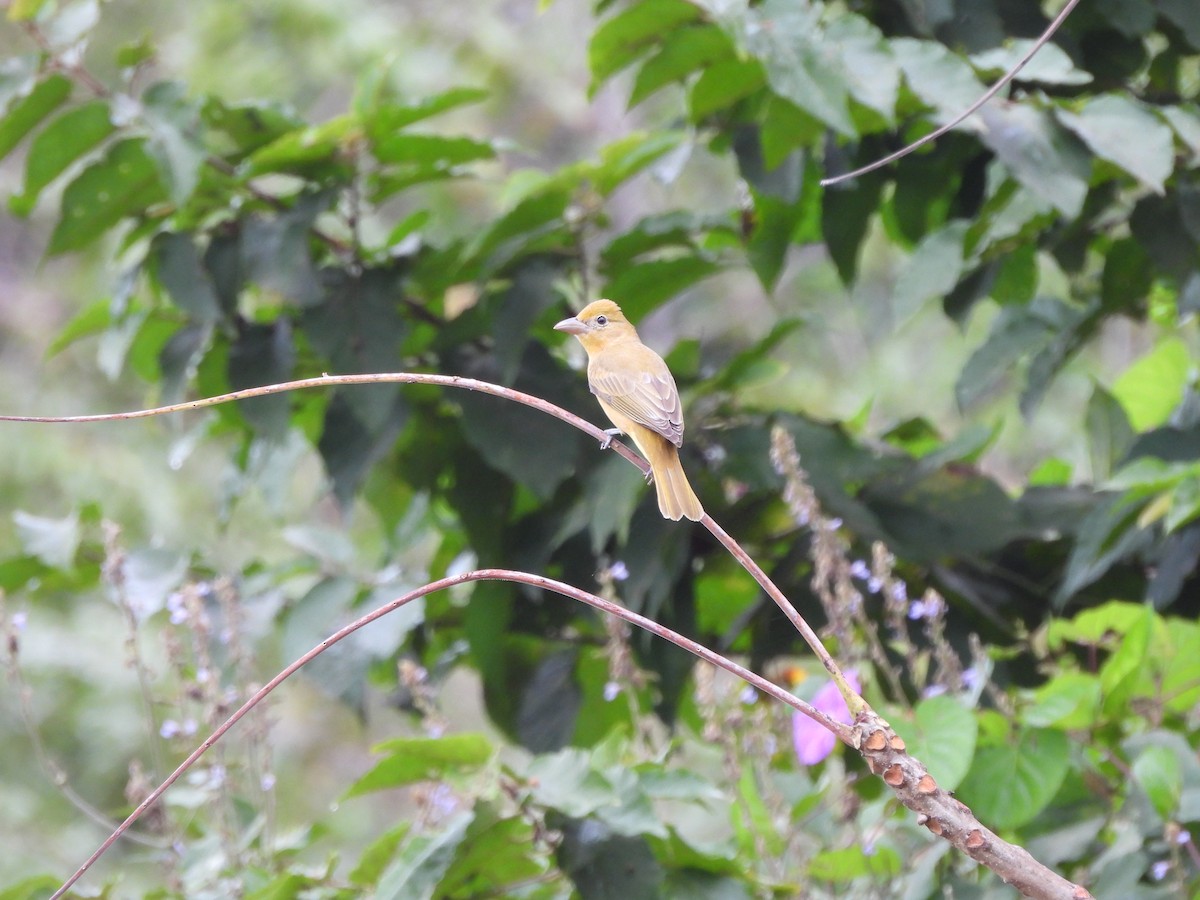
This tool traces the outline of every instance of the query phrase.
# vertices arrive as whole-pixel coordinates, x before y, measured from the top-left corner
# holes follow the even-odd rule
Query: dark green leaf
[[[535,825],[523,814],[504,819],[488,804],[477,803],[474,818],[455,858],[438,887],[439,895],[446,897],[481,897],[511,894],[513,886],[528,882],[547,872],[548,861],[535,834]]]
[[[191,236],[185,233],[165,232],[158,235],[152,243],[151,252],[154,273],[159,282],[167,291],[175,305],[191,317],[202,322],[214,322],[222,317],[222,309],[212,282],[202,265],[199,254]]]
[[[859,252],[870,219],[877,210],[884,182],[877,174],[872,173],[825,190],[823,194],[821,222],[825,243],[844,284],[852,284],[856,278]]]
[[[292,376],[296,355],[290,319],[281,316],[272,324],[244,325],[230,349],[228,365],[228,375],[231,388],[236,391],[286,381]],[[239,410],[248,422],[266,438],[280,440],[289,428],[290,398],[286,392],[239,401]]]
[[[364,423],[346,391],[335,393],[326,409],[318,449],[332,483],[334,495],[343,508],[348,508],[371,465],[385,454],[408,419],[409,411],[407,404],[397,396],[386,416],[372,426]]]
[[[1064,573],[1062,582],[1053,599],[1055,609],[1061,610],[1076,593],[1099,579],[1115,564],[1149,543],[1151,532],[1138,526],[1137,519],[1141,509],[1141,503],[1130,503],[1122,495],[1107,495],[1085,518],[1080,527]]]
[[[1059,323],[1058,318],[1045,302],[1036,301],[1029,306],[1005,307],[996,319],[986,340],[973,353],[961,370],[955,388],[956,400],[962,410],[968,410],[993,393],[997,387],[1012,375],[1016,363],[1043,347],[1054,337]]]
[[[1124,411],[1117,399],[1100,385],[1096,384],[1088,404],[1086,415],[1086,425],[1090,461],[1093,479],[1100,480],[1111,475],[1120,461],[1124,459],[1133,442],[1134,432]]]
[[[196,323],[182,327],[168,340],[159,355],[159,364],[161,372],[160,404],[171,404],[182,401],[187,383],[195,374],[197,366],[209,346],[212,336],[211,323]]]
[[[697,255],[689,255],[666,259],[658,259],[634,264],[612,273],[608,281],[605,293],[621,305],[626,314],[633,320],[638,320],[663,302],[699,281],[721,270],[722,266],[716,261]]]
[[[129,138],[114,144],[101,160],[87,167],[67,187],[63,194],[60,218],[51,237],[48,252],[52,255],[82,249],[126,217],[144,214],[152,206],[165,200],[166,194],[155,165],[146,150],[143,139]]]
[[[9,202],[13,209],[23,215],[31,212],[42,190],[63,172],[74,161],[95,147],[113,131],[107,102],[94,101],[64,113],[52,122],[33,140],[27,157],[23,194]]]
[[[271,216],[256,216],[245,223],[241,236],[241,259],[246,278],[256,283],[264,290],[278,294],[295,305],[303,307],[317,304],[323,297],[321,282],[312,262],[310,249],[311,229],[316,217],[327,208],[333,197],[329,193],[315,192],[303,195],[291,209]]]
[[[37,84],[24,96],[9,107],[0,122],[0,160],[8,155],[27,134],[69,97],[72,87],[70,80],[60,74],[54,74]]]
[[[215,134],[221,136],[230,146],[233,155],[239,157],[266,145],[299,128],[301,124],[293,115],[272,104],[252,101],[238,104],[228,104],[216,97],[207,97],[201,111],[204,122]]]

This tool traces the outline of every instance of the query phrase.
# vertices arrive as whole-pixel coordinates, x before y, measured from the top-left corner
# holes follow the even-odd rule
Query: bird
[[[553,329],[576,336],[587,352],[589,388],[615,427],[608,434],[628,434],[649,463],[661,515],[676,522],[683,518],[697,522],[704,517],[704,511],[683,470],[678,453],[683,441],[684,426],[682,409],[677,386],[666,364],[658,354],[641,342],[636,330],[616,303],[607,299],[599,299],[585,306],[577,315],[558,322]]]

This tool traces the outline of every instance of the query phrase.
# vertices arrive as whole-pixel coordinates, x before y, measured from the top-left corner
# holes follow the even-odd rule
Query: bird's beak
[[[553,329],[570,334],[577,335],[584,332],[586,328],[585,324],[576,317],[571,317],[558,322]]]

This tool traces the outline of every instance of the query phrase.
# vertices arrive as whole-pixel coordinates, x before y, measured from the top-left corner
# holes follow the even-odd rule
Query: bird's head
[[[588,304],[576,316],[562,320],[554,326],[555,330],[575,335],[589,352],[616,339],[631,336],[636,339],[636,331],[626,318],[618,305],[610,300],[602,299]]]

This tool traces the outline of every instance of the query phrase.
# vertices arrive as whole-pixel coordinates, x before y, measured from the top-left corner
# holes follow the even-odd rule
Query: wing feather
[[[589,382],[592,392],[611,406],[634,421],[653,430],[677,446],[682,446],[684,426],[681,404],[676,384],[666,365],[658,355],[644,345],[638,347],[637,359],[630,360],[623,352],[621,359],[622,363],[634,362],[632,366],[625,365],[619,370],[613,368],[605,354],[593,356],[589,364]],[[627,347],[621,350],[633,350]]]

